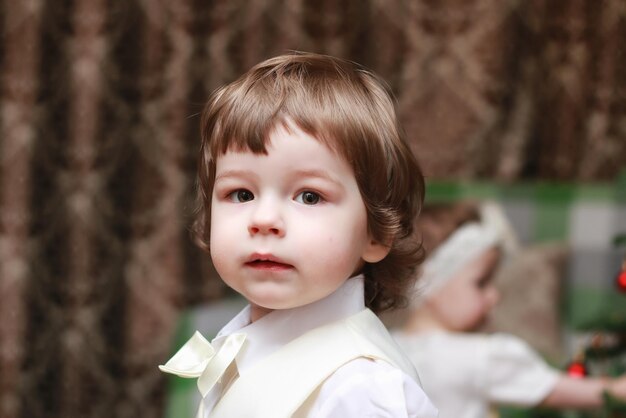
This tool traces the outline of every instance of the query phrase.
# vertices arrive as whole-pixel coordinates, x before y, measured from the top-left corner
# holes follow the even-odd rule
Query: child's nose
[[[256,235],[260,234],[265,235],[275,235],[280,237],[284,236],[284,230],[281,228],[273,227],[268,224],[256,223],[258,224],[250,225],[248,229],[251,236],[252,235]]]
[[[285,229],[283,220],[277,203],[270,199],[259,200],[259,204],[251,216],[248,230],[251,236],[258,235],[274,235],[280,237],[285,236]]]

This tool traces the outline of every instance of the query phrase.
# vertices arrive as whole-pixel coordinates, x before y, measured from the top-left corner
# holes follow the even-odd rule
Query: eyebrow
[[[341,182],[336,178],[328,173],[327,171],[318,169],[309,169],[305,170],[298,170],[294,173],[296,177],[303,178],[309,178],[311,177],[324,179],[331,182],[336,184],[341,185]]]
[[[327,171],[318,169],[306,169],[304,170],[297,170],[291,174],[298,178],[319,178],[330,182],[344,189],[343,183],[328,173]],[[257,174],[249,170],[234,169],[230,170],[225,170],[215,177],[215,182],[225,178],[258,178]]]
[[[255,178],[259,177],[253,172],[248,170],[233,169],[229,170],[225,170],[215,177],[215,182],[222,179],[227,178]]]

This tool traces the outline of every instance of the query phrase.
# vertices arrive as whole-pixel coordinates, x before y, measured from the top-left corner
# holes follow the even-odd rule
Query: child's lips
[[[270,254],[253,254],[248,260],[245,264],[248,267],[259,270],[278,271],[289,270],[294,268],[293,266]]]
[[[279,262],[267,260],[257,260],[245,263],[248,267],[260,270],[279,271],[293,269],[293,266],[291,265]]]

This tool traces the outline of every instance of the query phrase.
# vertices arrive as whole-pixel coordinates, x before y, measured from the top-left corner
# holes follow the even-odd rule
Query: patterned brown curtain
[[[0,8],[0,243],[0,417],[160,417],[165,381],[155,367],[169,355],[174,327],[182,309],[223,296],[226,291],[207,260],[191,243],[187,233],[193,204],[193,179],[198,140],[199,113],[210,92],[262,59],[290,50],[317,51],[360,62],[386,78],[397,96],[401,117],[413,147],[429,179],[564,180],[612,180],[626,165],[626,4],[623,0],[421,0],[210,0],[2,0]]]

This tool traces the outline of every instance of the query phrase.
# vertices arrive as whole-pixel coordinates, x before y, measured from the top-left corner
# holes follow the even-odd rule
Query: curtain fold
[[[29,277],[30,246],[29,237],[29,226],[31,214],[29,210],[33,178],[30,171],[33,155],[33,143],[35,138],[36,106],[40,44],[39,35],[41,16],[41,1],[29,1],[16,4],[12,7],[3,7],[0,25],[3,34],[2,41],[2,101],[0,105],[0,219],[0,319],[0,400],[0,415],[7,418],[18,418],[23,394],[18,383],[21,377],[25,349],[22,343],[26,334],[27,308],[24,295]]]

